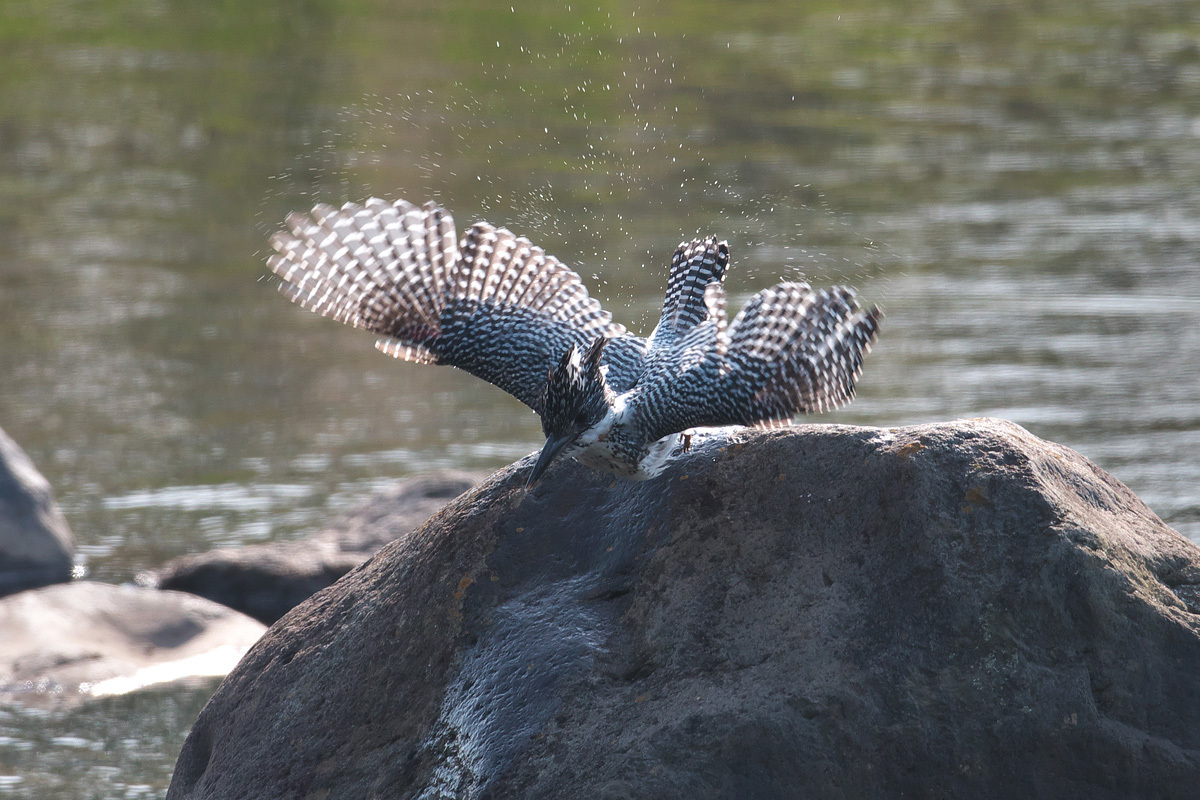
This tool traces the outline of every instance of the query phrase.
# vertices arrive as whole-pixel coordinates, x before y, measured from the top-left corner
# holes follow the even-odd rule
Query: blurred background
[[[1169,525],[1200,540],[1200,5],[1182,0],[1132,3],[953,1],[542,3],[219,0],[4,0],[0,23],[0,422],[50,480],[77,539],[80,571],[97,580],[123,583],[181,553],[302,536],[394,479],[439,467],[493,470],[538,448],[539,420],[515,400],[463,373],[399,363],[374,351],[371,338],[287,304],[264,266],[267,237],[291,210],[376,196],[440,201],[464,227],[480,217],[527,236],[579,271],[620,321],[644,335],[654,324],[673,246],[701,232],[729,239],[734,261],[727,284],[733,307],[780,278],[849,283],[888,314],[852,407],[819,420],[890,426],[985,415],[1009,417],[1037,435],[1074,447],[1131,486]],[[0,709],[0,798],[161,797],[184,734],[213,686],[116,697],[69,713]]]

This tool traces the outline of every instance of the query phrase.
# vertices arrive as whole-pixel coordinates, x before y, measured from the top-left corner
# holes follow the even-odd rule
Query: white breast
[[[589,468],[613,473],[628,478],[639,478],[638,471],[636,466],[622,460],[603,442],[599,442],[574,455],[575,459]]]
[[[612,408],[601,422],[581,436],[577,443],[578,449],[570,455],[589,468],[607,471],[633,480],[643,480],[655,477],[663,471],[677,448],[678,437],[672,434],[651,444],[646,454],[635,464],[618,455],[612,448],[612,442],[620,437],[629,411],[626,394],[616,398]]]
[[[619,458],[605,442],[596,442],[585,449],[574,454],[575,459],[589,468],[611,472],[626,478],[637,480],[643,480],[655,477],[664,470],[676,448],[677,437],[673,435],[651,444],[648,454],[635,465]]]

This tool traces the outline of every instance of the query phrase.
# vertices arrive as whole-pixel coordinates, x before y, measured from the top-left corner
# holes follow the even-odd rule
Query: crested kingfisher
[[[270,268],[283,280],[279,288],[290,300],[313,312],[380,335],[374,346],[388,355],[413,362],[456,366],[508,392],[539,414],[546,440],[527,483],[531,486],[558,456],[571,456],[588,466],[639,480],[659,475],[674,451],[674,436],[700,426],[787,424],[795,414],[828,411],[851,401],[864,357],[877,336],[881,310],[861,307],[851,289],[840,286],[816,290],[802,282],[782,282],[756,293],[732,321],[728,321],[723,280],[730,259],[728,245],[711,237],[681,243],[672,258],[660,321],[647,339],[628,333],[588,292],[579,275],[527,239],[480,221],[458,242],[452,217],[433,202],[421,206],[372,198],[362,204],[316,205],[309,214],[293,213],[271,240]]]

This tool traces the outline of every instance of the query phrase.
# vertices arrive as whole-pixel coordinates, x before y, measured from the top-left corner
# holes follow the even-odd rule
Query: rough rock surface
[[[54,502],[50,484],[38,471],[26,453],[0,428],[0,596],[25,589],[69,580],[72,572],[74,541],[64,517]]]
[[[159,588],[193,593],[243,612],[269,625],[309,596],[330,585],[378,551],[384,544],[413,531],[445,504],[474,485],[483,476],[459,472],[446,472],[402,481],[325,530],[300,540],[211,551],[175,558],[158,571],[152,580]]]
[[[564,462],[527,495],[521,488],[529,462],[498,474],[280,621],[225,681],[195,723],[179,758],[168,798],[534,798],[1185,797],[1200,785],[1200,549],[1165,525],[1123,485],[1072,450],[1039,440],[1010,422],[976,420],[908,428],[802,427],[770,433],[746,431],[701,440],[657,480],[633,484]]]
[[[0,600],[0,701],[36,705],[62,705],[186,678],[226,674],[266,629],[262,624],[232,610],[188,594],[80,581],[21,592]]]

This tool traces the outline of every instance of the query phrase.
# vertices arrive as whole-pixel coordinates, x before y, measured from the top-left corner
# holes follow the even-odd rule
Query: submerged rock
[[[1159,521],[1126,487],[1076,453],[1000,420],[971,421],[890,430],[828,426],[717,435],[700,440],[655,481],[629,483],[565,462],[526,494],[527,461],[498,474],[279,621],[226,680],[195,723],[179,758],[168,798],[644,798],[1189,796],[1200,782],[1200,549]]]
[[[191,678],[222,675],[229,671],[266,629],[261,623],[217,604],[188,594],[135,587],[80,581],[27,591],[0,599],[0,701],[45,706],[72,704],[100,696],[120,694],[154,685]]]
[[[19,446],[0,428],[0,596],[25,589],[69,580],[72,574],[74,541],[65,519],[55,503],[50,485]]]
[[[158,571],[153,580],[159,588],[189,592],[228,606],[270,624],[317,591],[327,587],[379,550],[385,544],[415,529],[450,500],[469,489],[481,476],[455,472],[447,472],[402,481],[325,530],[300,540],[211,551],[175,558]]]

